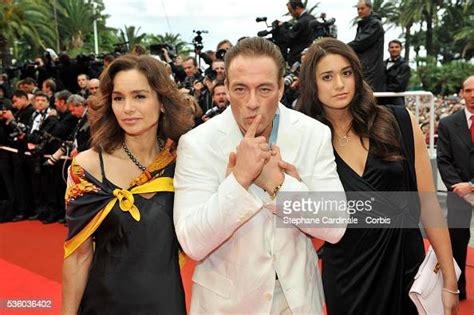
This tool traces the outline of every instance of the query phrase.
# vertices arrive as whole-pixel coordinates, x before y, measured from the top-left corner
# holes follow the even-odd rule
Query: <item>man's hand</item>
[[[1,119],[3,119],[8,120],[13,118],[14,117],[11,111],[9,110],[4,110],[1,114]]]
[[[279,165],[283,172],[290,176],[295,178],[296,179],[301,182],[302,181],[296,168],[294,165],[289,163],[282,160],[280,160]],[[280,155],[280,153],[279,149],[275,144],[272,148],[274,147],[274,150],[278,150],[278,155]]]
[[[264,166],[269,160],[271,156],[271,151],[264,136],[254,137],[262,119],[262,115],[257,115],[248,129],[244,137],[238,146],[237,149],[235,166],[232,171],[237,181],[246,189],[249,187],[260,174]]]
[[[199,81],[197,81],[197,80],[193,82],[194,94],[195,97],[199,97],[201,95],[201,91],[204,87],[203,83]]]
[[[284,178],[283,172],[279,165],[281,161],[281,155],[279,149],[276,145],[272,145],[271,157],[268,162],[264,165],[262,170],[255,182],[256,185],[268,192],[273,192],[275,188],[283,182]]]
[[[48,114],[48,117],[57,116],[58,116],[58,114],[56,110],[55,109],[51,109]]]
[[[290,89],[293,90],[297,90],[299,85],[299,81],[300,81],[299,77],[296,76],[290,86]]]
[[[463,182],[452,185],[453,191],[454,192],[460,197],[462,198],[467,194],[471,192],[471,185],[467,182]]]

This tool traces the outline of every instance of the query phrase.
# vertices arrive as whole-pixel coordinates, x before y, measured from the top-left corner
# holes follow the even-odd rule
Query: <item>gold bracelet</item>
[[[272,199],[270,200],[275,200],[278,193],[282,186],[282,184],[281,184],[277,186],[276,186],[273,191],[272,193],[268,192],[265,189],[264,191],[268,193],[270,197]]]
[[[446,288],[442,288],[443,291],[456,295],[459,295],[460,294],[460,290],[458,289],[457,291],[453,291]]]

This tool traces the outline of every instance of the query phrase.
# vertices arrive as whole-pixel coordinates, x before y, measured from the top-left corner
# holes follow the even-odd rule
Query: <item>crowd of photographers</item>
[[[106,54],[99,63],[96,58],[79,55],[74,61],[65,54],[58,56],[49,48],[44,55],[20,66],[11,68],[0,76],[0,221],[40,220],[44,223],[64,222],[64,211],[65,173],[71,159],[79,152],[88,149],[90,134],[89,121],[94,118],[94,111],[100,106],[100,73],[114,58],[114,54]],[[201,124],[224,111],[229,104],[224,83],[226,76],[224,59],[227,50],[233,46],[229,40],[220,41],[215,50],[203,50],[202,35],[206,31],[195,31],[196,35],[193,41],[195,57],[185,57],[176,53],[170,44],[150,45],[150,53],[168,65],[171,79],[175,81],[182,93],[186,94],[195,115],[195,125]],[[299,71],[308,46],[317,38],[338,35],[333,19],[327,19],[324,14],[317,18],[307,13],[301,1],[292,0],[287,3],[288,12],[296,21],[292,24],[275,21],[267,26],[269,30],[259,32],[258,36],[265,36],[279,47],[287,61],[287,71],[284,77],[285,92],[280,102],[292,109],[299,95]],[[383,86],[382,91],[402,92],[406,89],[410,75],[410,69],[406,61],[401,57],[402,43],[397,40],[390,41],[388,47],[390,57],[375,69],[369,61],[379,59],[384,55],[379,43],[384,41],[380,20],[372,11],[371,0],[360,0],[357,7],[360,20],[356,37],[350,44],[361,58],[367,79],[377,92],[379,85]],[[380,103],[404,104],[404,98],[394,99],[379,99]],[[137,46],[130,51],[135,54],[147,53],[143,47]],[[116,53],[126,53],[122,43]],[[14,85],[11,79],[16,76],[20,78]],[[266,22],[266,18],[260,17],[257,22]]]

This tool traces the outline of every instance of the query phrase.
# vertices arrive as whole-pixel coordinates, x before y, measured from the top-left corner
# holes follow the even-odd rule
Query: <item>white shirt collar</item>
[[[466,117],[466,119],[468,124],[468,128],[472,127],[471,126],[471,122],[472,123],[470,119],[471,116],[474,116],[474,114],[468,111],[467,107],[465,105],[464,110]]]

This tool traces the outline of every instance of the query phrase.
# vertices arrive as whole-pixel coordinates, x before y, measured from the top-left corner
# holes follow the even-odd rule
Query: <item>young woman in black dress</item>
[[[313,43],[306,56],[300,77],[301,95],[298,102],[300,111],[327,124],[332,130],[334,151],[339,175],[349,199],[377,197],[372,211],[356,211],[352,216],[364,224],[369,219],[389,218],[391,223],[387,226],[349,226],[340,242],[336,244],[326,244],[323,249],[322,259],[323,263],[322,275],[328,315],[341,314],[418,314],[408,294],[415,275],[424,257],[423,241],[418,225],[419,220],[425,225],[426,234],[439,259],[444,280],[443,301],[447,315],[457,309],[458,301],[457,288],[448,231],[444,225],[428,222],[434,216],[443,223],[441,212],[428,208],[425,193],[435,191],[424,138],[413,117],[403,108],[377,106],[370,87],[363,81],[360,62],[351,48],[338,40],[326,38]],[[410,196],[418,198],[417,207],[401,196]]]
[[[164,65],[152,57],[126,55],[114,60],[104,71],[100,79],[101,99],[96,119],[93,120],[91,149],[80,153],[73,161],[70,168],[66,198],[69,232],[65,245],[65,257],[63,271],[63,293],[62,314],[186,314],[185,301],[179,266],[178,246],[173,223],[173,182],[175,155],[175,145],[180,136],[192,127],[193,121],[191,109],[170,78]]]

